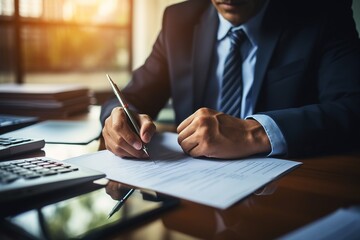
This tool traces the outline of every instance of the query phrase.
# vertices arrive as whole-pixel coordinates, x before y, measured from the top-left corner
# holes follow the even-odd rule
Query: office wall
[[[146,58],[149,54],[160,30],[161,26],[163,12],[166,7],[167,6],[175,3],[185,1],[183,0],[134,0],[133,32],[133,67],[134,69],[142,65]]]

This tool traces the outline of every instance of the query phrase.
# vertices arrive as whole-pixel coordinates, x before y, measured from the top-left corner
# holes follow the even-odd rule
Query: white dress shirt
[[[269,156],[276,155],[286,154],[287,150],[287,145],[282,133],[273,119],[266,115],[262,114],[253,114],[254,110],[255,104],[252,100],[252,93],[254,90],[254,75],[257,56],[259,37],[259,32],[260,26],[267,4],[267,2],[262,10],[255,16],[245,23],[239,26],[234,26],[219,14],[219,26],[217,35],[216,56],[214,64],[214,71],[212,75],[214,79],[212,79],[208,86],[205,101],[205,105],[218,110],[220,109],[220,97],[219,90],[221,86],[225,60],[230,48],[230,40],[227,34],[230,29],[236,30],[239,29],[243,29],[247,37],[241,45],[241,55],[243,59],[242,70],[242,79],[243,93],[242,97],[240,118],[247,119],[252,118],[259,122],[263,127],[270,141],[271,149]]]

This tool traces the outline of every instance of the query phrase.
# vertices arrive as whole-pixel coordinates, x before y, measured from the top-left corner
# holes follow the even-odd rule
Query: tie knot
[[[243,41],[245,37],[245,34],[243,30],[241,29],[239,29],[234,31],[232,30],[231,30],[228,32],[228,36],[229,35],[232,46],[237,47],[241,46],[240,45]]]

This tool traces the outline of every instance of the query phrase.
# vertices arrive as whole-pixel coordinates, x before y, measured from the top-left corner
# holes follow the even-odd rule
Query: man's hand
[[[106,119],[102,134],[104,138],[106,148],[115,154],[122,157],[149,158],[142,150],[142,142],[149,143],[152,137],[156,130],[156,126],[148,115],[140,114],[134,114],[134,116],[139,123],[140,131],[140,138],[137,134],[133,129],[129,121],[125,112],[121,107],[116,107],[118,108],[114,108],[110,116]]]
[[[214,158],[223,158],[227,159],[247,157],[254,154],[270,152],[271,148],[269,140],[262,126],[256,120],[244,120],[213,110],[205,108],[201,108],[182,122],[177,129],[178,135],[178,141],[185,153],[186,153],[194,157],[200,157],[202,156]]]
[[[106,186],[105,189],[106,193],[111,196],[111,198],[115,200],[119,200],[121,199],[127,194],[130,189],[130,187],[128,187],[123,184],[119,183],[115,181],[111,181],[111,179]]]

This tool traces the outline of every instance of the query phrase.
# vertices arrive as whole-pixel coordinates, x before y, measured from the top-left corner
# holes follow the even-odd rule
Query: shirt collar
[[[235,30],[239,29],[243,29],[247,36],[253,46],[257,46],[259,41],[259,37],[260,33],[259,34],[260,25],[264,16],[265,10],[267,7],[269,0],[267,0],[261,10],[253,17],[245,23],[241,25],[237,26],[234,26],[228,21],[219,13],[218,12],[219,22],[219,26],[217,36],[217,40],[220,41],[224,39],[231,28],[234,28]]]

